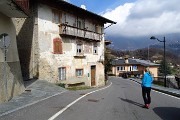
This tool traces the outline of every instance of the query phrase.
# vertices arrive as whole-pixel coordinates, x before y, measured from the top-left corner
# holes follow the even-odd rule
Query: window
[[[81,29],[84,29],[85,27],[85,21],[82,19],[78,19],[77,22],[77,27]]]
[[[81,21],[78,21],[77,25],[78,23],[78,28],[81,28]]]
[[[60,12],[56,10],[52,10],[53,14],[53,20],[52,21],[57,24],[61,23],[60,22],[61,14]]]
[[[119,71],[125,71],[125,67],[123,66],[118,66],[117,69]]]
[[[137,71],[137,66],[132,66],[132,71]]]
[[[94,44],[93,49],[93,54],[98,54],[98,48],[97,44]]]
[[[65,67],[61,67],[58,69],[59,73],[59,80],[66,80],[66,68]]]
[[[83,69],[76,69],[76,76],[83,76]]]
[[[98,25],[95,25],[95,32],[98,33],[99,32],[98,29]]]
[[[56,38],[54,39],[53,40],[53,46],[54,50],[53,53],[56,54],[62,54],[62,40],[60,38]]]
[[[77,54],[81,54],[82,52],[82,44],[77,44]]]

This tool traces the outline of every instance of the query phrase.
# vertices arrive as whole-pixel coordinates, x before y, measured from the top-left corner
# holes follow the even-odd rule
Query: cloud
[[[81,5],[81,8],[86,10],[86,6],[85,5]]]
[[[180,1],[178,0],[137,0],[136,2],[132,3],[128,3],[119,6],[114,9],[105,11],[102,15],[107,18],[117,22],[117,24],[110,27],[106,30],[107,34],[112,36],[137,37],[153,35],[164,35],[174,33],[180,33],[180,6],[179,8]]]

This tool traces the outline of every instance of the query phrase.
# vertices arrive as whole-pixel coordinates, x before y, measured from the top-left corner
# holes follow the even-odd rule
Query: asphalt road
[[[141,89],[140,85],[132,81],[126,79],[111,77],[109,81],[113,83],[104,88],[94,89],[82,91],[68,91],[58,96],[56,96],[38,103],[20,110],[16,111],[12,113],[1,117],[0,120],[59,120],[180,120],[180,99],[166,95],[153,91],[151,93],[152,101],[151,105],[149,109],[142,108],[143,104],[143,101],[141,93]]]

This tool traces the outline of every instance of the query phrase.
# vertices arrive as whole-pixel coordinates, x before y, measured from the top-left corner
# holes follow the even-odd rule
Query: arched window
[[[53,53],[56,54],[62,54],[63,53],[62,50],[62,40],[60,38],[56,38],[54,39],[53,40],[53,51],[54,49]]]

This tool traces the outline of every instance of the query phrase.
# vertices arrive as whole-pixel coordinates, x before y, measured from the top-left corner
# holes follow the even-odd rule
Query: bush
[[[65,88],[65,85],[67,84],[63,83],[58,83],[57,85],[61,87]]]
[[[115,76],[117,75],[110,73],[112,74],[108,74],[108,76]]]

